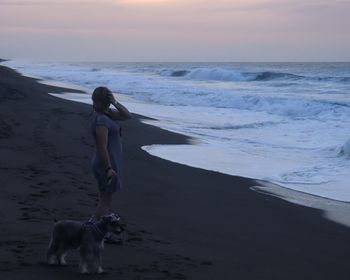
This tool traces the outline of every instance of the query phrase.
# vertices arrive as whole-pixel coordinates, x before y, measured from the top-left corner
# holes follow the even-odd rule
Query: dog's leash
[[[83,228],[83,230],[87,230],[87,228],[92,227],[94,231],[98,233],[102,238],[105,235],[96,225],[95,223],[91,221],[86,221],[88,222],[84,222],[82,226]]]

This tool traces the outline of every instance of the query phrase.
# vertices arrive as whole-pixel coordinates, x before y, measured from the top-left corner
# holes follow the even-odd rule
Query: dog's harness
[[[105,234],[97,227],[95,223],[91,221],[87,221],[82,224],[82,229],[83,231],[90,230],[94,231],[99,237],[99,238],[103,238]]]

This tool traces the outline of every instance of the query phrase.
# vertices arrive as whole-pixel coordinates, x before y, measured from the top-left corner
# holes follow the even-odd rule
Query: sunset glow
[[[143,5],[147,4],[151,5],[164,4],[173,2],[173,0],[121,0],[116,2],[119,4],[119,3],[126,4],[135,5],[139,4]]]
[[[66,1],[62,0],[40,1],[20,0],[16,1],[0,1],[0,35],[2,39],[0,51],[6,57],[27,57],[83,60],[170,61],[326,61],[350,60],[350,38],[347,27],[350,26],[350,5],[348,1],[300,0],[251,0],[243,1],[219,0],[215,1],[203,0],[116,0],[87,1],[77,0]]]

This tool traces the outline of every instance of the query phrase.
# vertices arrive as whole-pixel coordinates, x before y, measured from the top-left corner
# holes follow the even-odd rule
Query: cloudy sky
[[[12,58],[65,61],[350,61],[350,0],[171,0],[43,0],[0,0],[0,58]]]

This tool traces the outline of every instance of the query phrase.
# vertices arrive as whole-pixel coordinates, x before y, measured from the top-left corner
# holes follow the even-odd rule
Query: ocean
[[[130,97],[134,101],[122,102],[130,111],[155,118],[160,121],[144,121],[144,122],[194,137],[196,141],[191,145],[151,145],[142,147],[147,153],[175,162],[229,174],[269,181],[288,188],[341,201],[350,201],[350,125],[350,63],[161,63],[67,62],[54,63],[30,61],[10,60],[0,64],[11,67],[24,74],[76,85],[84,88],[90,94],[96,86],[107,86],[117,95]],[[91,103],[90,96],[67,94],[67,98],[80,102]]]

